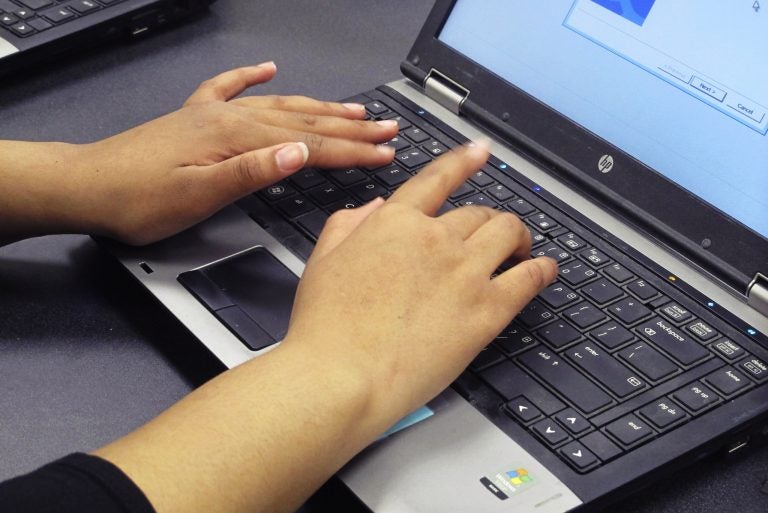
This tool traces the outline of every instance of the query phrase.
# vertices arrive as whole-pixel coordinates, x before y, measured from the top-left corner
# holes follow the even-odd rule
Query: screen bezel
[[[598,201],[619,209],[622,214],[740,292],[745,293],[747,287],[757,272],[766,273],[768,269],[768,240],[749,228],[576,123],[442,42],[438,36],[456,0],[437,0],[403,67],[418,71],[416,80],[423,80],[433,68],[471,91],[462,110],[462,114],[486,116],[494,121],[484,120],[486,126],[499,128],[516,142],[526,144],[530,153],[547,160],[556,174],[593,194],[598,194]],[[607,174],[600,171],[598,163],[604,155],[611,155],[614,161],[613,168]],[[653,191],[649,194],[637,194],[642,190]]]

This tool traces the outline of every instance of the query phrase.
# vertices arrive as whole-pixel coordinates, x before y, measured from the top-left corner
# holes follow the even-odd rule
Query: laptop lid
[[[768,271],[768,93],[765,87],[768,71],[759,61],[768,48],[765,38],[768,16],[748,3],[737,7],[712,0],[696,3],[653,1],[559,0],[550,2],[439,0],[402,67],[407,77],[437,92],[443,103],[514,143],[525,154],[545,164],[551,173],[575,186],[705,270],[765,312],[764,281]]]

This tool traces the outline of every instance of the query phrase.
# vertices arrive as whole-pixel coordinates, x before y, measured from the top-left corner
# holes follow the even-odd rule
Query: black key
[[[331,178],[344,187],[348,187],[355,184],[366,180],[367,178],[363,172],[355,168],[347,168],[343,169],[336,169],[332,170],[327,173]]]
[[[521,198],[517,198],[510,201],[506,203],[506,207],[516,213],[522,217],[534,212],[537,209],[525,200]]]
[[[553,239],[556,239],[568,233],[569,229],[566,227],[561,226],[549,232],[548,233],[549,237]]]
[[[323,173],[322,173],[316,169],[310,168],[297,171],[289,180],[300,189],[307,190],[327,183],[327,181]]]
[[[477,193],[476,189],[469,184],[465,182],[460,185],[451,195],[449,198],[450,200],[455,201],[461,198],[470,194]]]
[[[321,187],[309,191],[308,194],[314,201],[323,206],[329,205],[337,201],[344,200],[346,196],[346,192],[341,189],[337,186],[329,184],[326,184]]]
[[[400,163],[409,169],[414,169],[430,161],[431,159],[428,154],[417,148],[415,148],[396,154],[395,159]]]
[[[535,433],[547,443],[552,446],[558,445],[571,438],[570,437],[563,428],[554,421],[554,420],[546,418],[534,424],[531,428]]]
[[[512,356],[532,347],[536,344],[536,340],[527,332],[523,329],[512,324],[499,334],[494,341],[494,344],[507,354]]]
[[[74,0],[64,4],[64,5],[81,14],[83,14],[99,9],[99,5],[95,2],[91,0]]]
[[[713,343],[710,347],[723,357],[731,361],[739,359],[745,355],[745,351],[737,344],[732,341],[733,340],[723,338]]]
[[[43,31],[53,26],[55,26],[42,18],[33,18],[28,20],[28,24],[38,31]]]
[[[20,19],[25,20],[34,16],[35,14],[32,10],[26,9],[18,9],[11,12],[15,15]]]
[[[365,182],[353,186],[348,190],[364,202],[368,202],[376,198],[385,196],[388,192],[386,188],[375,182]]]
[[[489,197],[483,193],[479,193],[468,197],[458,201],[457,204],[459,206],[478,205],[483,206],[487,206],[493,208],[498,208],[498,204],[493,200]]]
[[[543,234],[539,232],[533,228],[527,225],[528,230],[531,235],[532,247],[534,248],[548,241],[548,238]]]
[[[469,178],[469,180],[479,187],[485,187],[495,183],[495,180],[488,175],[484,170],[480,170]]]
[[[627,329],[615,322],[612,321],[589,332],[589,336],[593,339],[597,341],[609,350],[612,350],[631,341],[634,337]]]
[[[719,402],[720,398],[714,391],[697,381],[678,390],[672,394],[673,399],[681,404],[693,412],[697,413]]]
[[[554,318],[554,314],[535,298],[518,314],[517,319],[526,327],[531,328],[536,327],[546,322],[550,321]]]
[[[494,197],[497,201],[502,202],[513,198],[515,195],[512,191],[503,185],[498,184],[491,187],[487,188],[485,192],[490,195]]]
[[[590,423],[573,409],[571,407],[556,414],[554,418],[571,433],[574,435],[578,435],[590,429],[591,427]]]
[[[631,365],[642,373],[649,379],[653,381],[658,381],[676,373],[679,369],[674,363],[644,342],[638,342],[623,350],[618,353],[619,357]]]
[[[724,367],[708,375],[704,378],[705,382],[711,386],[726,397],[734,395],[745,390],[751,386],[751,382],[739,371],[730,367]]]
[[[545,302],[554,309],[559,309],[579,299],[579,296],[572,290],[561,283],[556,282],[544,289],[537,297]]]
[[[587,285],[579,290],[585,295],[591,299],[596,303],[600,305],[608,303],[621,297],[624,295],[623,291],[606,279],[603,278]]]
[[[26,36],[35,32],[34,28],[25,22],[21,22],[11,26],[10,29],[19,36],[22,37]]]
[[[580,441],[584,446],[604,462],[611,460],[622,453],[622,449],[605,436],[604,434],[598,431],[595,431],[581,438]]]
[[[571,258],[570,254],[559,246],[553,243],[551,243],[535,248],[532,252],[532,257],[547,256],[554,259],[559,263],[563,262]]]
[[[393,138],[384,145],[394,148],[395,151],[398,152],[402,150],[411,146],[410,142],[405,138],[398,135]]]
[[[504,405],[504,411],[523,423],[529,423],[543,416],[542,415],[541,411],[526,398],[523,395],[508,402]]]
[[[18,0],[18,2],[32,10],[37,10],[50,5],[54,2],[51,0]]]
[[[656,309],[661,307],[665,305],[670,302],[670,300],[667,296],[661,295],[658,296],[648,303],[648,304],[651,308]]]
[[[597,457],[583,445],[579,441],[574,441],[561,448],[559,452],[567,461],[569,463],[578,470],[583,471],[599,463]]]
[[[582,239],[573,233],[571,232],[566,233],[566,234],[558,236],[556,240],[567,248],[572,251],[586,247],[587,243]]]
[[[312,235],[316,241],[318,238],[328,218],[328,214],[319,210],[311,212],[296,219],[299,225]]]
[[[626,446],[631,446],[636,444],[653,436],[654,432],[652,428],[633,414],[630,414],[607,425],[605,429],[608,433],[616,438],[620,442]]]
[[[482,370],[498,363],[505,359],[503,354],[491,346],[486,346],[477,356],[470,365],[470,369],[477,371]]]
[[[592,269],[584,263],[580,261],[576,261],[560,267],[559,272],[561,278],[572,286],[577,286],[590,280],[596,276],[596,271]]]
[[[607,308],[607,311],[614,314],[621,322],[628,326],[652,315],[652,312],[638,301],[633,298],[627,298],[614,303]]]
[[[6,13],[1,15],[0,16],[0,22],[1,24],[10,26],[19,21],[19,19],[14,15],[10,13]]]
[[[750,377],[760,382],[764,381],[768,375],[768,364],[759,358],[754,357],[750,357],[739,363],[739,367],[746,371]]]
[[[603,272],[612,279],[618,283],[622,284],[634,278],[634,274],[629,271],[624,267],[621,264],[615,263],[604,268]]]
[[[662,398],[640,409],[638,413],[645,419],[651,423],[656,429],[663,430],[668,428],[689,417],[687,413],[673,402],[665,398]]]
[[[543,213],[538,213],[540,214],[535,214],[527,218],[526,220],[531,223],[539,230],[544,233],[551,231],[559,226],[557,222],[548,215]]]
[[[61,7],[57,7],[50,9],[38,13],[42,16],[55,23],[62,23],[71,19],[74,19],[75,17],[74,13],[68,9]]]
[[[523,395],[545,415],[551,415],[565,408],[565,404],[553,394],[547,390],[520,367],[511,361],[507,360],[478,374],[506,400]]]
[[[660,315],[661,314],[669,320],[676,323],[680,323],[685,322],[691,318],[692,314],[688,310],[677,303],[673,302],[667,304],[659,310]]]
[[[417,144],[421,143],[430,139],[431,137],[428,133],[424,132],[421,128],[416,127],[412,127],[402,131],[401,134],[407,137],[408,139]]]
[[[611,259],[601,251],[595,248],[593,248],[583,251],[579,254],[582,258],[595,268],[598,268],[612,261]]]
[[[271,202],[277,201],[295,194],[296,190],[291,185],[284,181],[281,181],[265,188],[260,191],[259,194],[266,199]]]
[[[373,115],[377,116],[389,110],[389,109],[386,105],[378,101],[374,100],[365,104],[365,109]]]
[[[658,347],[684,365],[689,366],[708,357],[710,354],[708,350],[689,336],[683,332],[670,325],[665,321],[658,318],[654,318],[638,326],[635,331],[645,338],[651,341]]]
[[[646,387],[646,383],[633,372],[620,363],[608,353],[592,344],[586,343],[569,350],[565,353],[574,363],[600,382],[613,393],[620,398],[628,396]]]
[[[686,330],[692,333],[699,339],[706,342],[711,340],[720,335],[716,330],[707,324],[702,321],[698,320],[686,326]]]
[[[633,282],[626,287],[628,291],[632,293],[642,301],[645,302],[655,297],[659,294],[657,289],[652,286],[643,280],[638,280]]]
[[[572,402],[578,409],[588,415],[612,403],[611,398],[597,386],[566,362],[553,353],[534,349],[519,357],[519,361],[546,383]]]
[[[537,332],[537,336],[547,342],[553,349],[558,350],[580,339],[581,335],[577,330],[564,321],[556,321],[545,326]]]
[[[345,198],[345,199],[335,202],[325,207],[328,211],[332,213],[340,210],[349,209],[353,209],[362,206],[362,202],[355,199],[349,198]]]
[[[391,188],[393,188],[407,181],[411,176],[408,172],[396,165],[391,165],[377,172],[373,175],[380,180],[386,185]]]
[[[383,119],[391,119],[397,121],[400,132],[401,131],[411,127],[411,123],[401,115],[394,112],[390,112],[379,116]]]
[[[582,302],[564,311],[562,315],[582,329],[583,329],[601,322],[607,318],[603,312],[587,302]]]
[[[308,212],[317,208],[304,197],[300,195],[298,195],[278,202],[274,205],[290,218],[292,218]]]
[[[421,146],[423,149],[428,152],[434,157],[440,156],[441,155],[449,150],[449,148],[438,141],[432,140]]]

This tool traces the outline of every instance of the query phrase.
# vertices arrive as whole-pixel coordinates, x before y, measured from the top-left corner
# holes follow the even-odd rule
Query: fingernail
[[[254,67],[259,69],[266,68],[276,68],[274,61],[269,61],[258,64]]]
[[[468,147],[472,148],[476,148],[490,152],[491,144],[490,140],[486,138],[481,138],[476,140],[469,143]]]
[[[394,157],[395,152],[394,148],[385,144],[381,144],[376,146],[377,150],[380,154],[389,155],[387,156]]]
[[[381,121],[376,121],[376,124],[383,127],[388,128],[392,128],[398,125],[398,122],[394,120],[379,120]]]
[[[309,153],[307,145],[302,142],[288,144],[279,150],[278,150],[275,156],[276,163],[280,171],[286,173],[292,172],[297,170],[304,166],[308,158]]]
[[[357,103],[343,103],[342,105],[346,108],[350,110],[358,112],[362,111],[366,110],[365,109],[364,105]]]

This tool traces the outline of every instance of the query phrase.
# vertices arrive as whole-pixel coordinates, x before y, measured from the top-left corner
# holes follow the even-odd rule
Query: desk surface
[[[90,450],[124,434],[160,412],[219,370],[192,337],[86,236],[57,236],[28,240],[0,249],[0,481],[70,452]],[[228,68],[274,59],[279,66],[278,78],[258,89],[264,93],[305,94],[327,99],[340,99],[400,77],[398,67],[432,4],[431,0],[336,0],[330,3],[313,0],[261,0],[257,2],[218,0],[209,13],[193,21],[139,41],[100,49],[48,67],[47,73],[31,73],[0,82],[0,139],[91,141],[110,135],[177,108],[198,82]],[[640,512],[765,512],[768,489],[768,448],[732,460],[709,462],[623,502],[611,511]],[[309,509],[326,511],[326,493]]]

